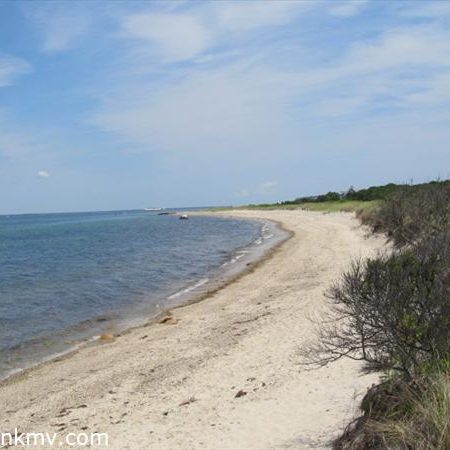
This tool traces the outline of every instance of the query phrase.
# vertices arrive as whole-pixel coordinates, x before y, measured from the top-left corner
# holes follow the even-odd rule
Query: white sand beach
[[[0,420],[2,431],[18,429],[24,432],[57,432],[64,433],[84,431],[108,433],[110,449],[293,449],[328,448],[330,440],[339,433],[355,413],[361,394],[377,379],[377,375],[362,375],[360,362],[341,360],[317,370],[306,369],[301,363],[299,349],[315,336],[310,317],[327,306],[324,292],[348,265],[353,257],[372,255],[383,246],[383,238],[368,235],[351,214],[341,213],[324,214],[297,210],[251,211],[240,210],[224,213],[239,217],[268,219],[280,222],[294,234],[252,271],[200,302],[172,310],[174,320],[164,324],[152,324],[131,330],[112,340],[89,345],[58,360],[46,363],[8,379],[0,385]]]

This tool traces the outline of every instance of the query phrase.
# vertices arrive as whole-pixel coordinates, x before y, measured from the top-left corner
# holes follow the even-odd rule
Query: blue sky
[[[122,209],[152,206],[190,206],[268,202],[332,190],[342,190],[387,182],[424,181],[450,175],[450,2],[416,1],[250,1],[219,1],[125,2],[105,1],[0,2],[0,213]]]

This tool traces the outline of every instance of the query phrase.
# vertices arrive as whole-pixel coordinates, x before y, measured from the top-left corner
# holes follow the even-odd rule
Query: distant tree
[[[344,194],[344,198],[350,200],[354,199],[356,192],[353,186],[350,186],[350,187],[346,193]]]
[[[341,197],[339,193],[335,192],[328,192],[327,194],[318,196],[316,201],[321,202],[332,201],[336,201],[340,200]]]

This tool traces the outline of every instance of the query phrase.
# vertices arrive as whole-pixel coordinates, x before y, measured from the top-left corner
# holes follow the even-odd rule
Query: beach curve
[[[237,217],[278,221],[294,235],[253,270],[200,302],[173,310],[174,322],[136,328],[112,341],[86,347],[70,355],[35,368],[4,382],[0,389],[2,431],[16,427],[23,431],[76,432],[80,429],[108,433],[110,448],[119,449],[211,448],[222,449],[325,448],[354,413],[358,396],[378,377],[361,374],[361,364],[344,359],[318,370],[308,371],[300,364],[299,347],[314,337],[313,326],[308,317],[326,306],[324,291],[354,257],[373,255],[383,246],[383,238],[368,235],[352,215],[343,213],[326,214],[301,211],[254,211],[237,210],[220,213]]]

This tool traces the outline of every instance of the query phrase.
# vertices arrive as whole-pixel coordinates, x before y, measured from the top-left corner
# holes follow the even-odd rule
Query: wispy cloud
[[[402,27],[387,30],[371,40],[355,42],[342,57],[327,67],[319,67],[299,74],[297,88],[303,90],[311,100],[311,110],[329,116],[339,116],[363,111],[368,114],[373,108],[393,110],[407,108],[409,101],[415,101],[427,91],[428,105],[441,103],[446,96],[431,95],[431,90],[436,94],[437,90],[446,91],[446,81],[450,72],[450,31],[434,24],[416,26]]]
[[[157,92],[146,90],[144,86],[133,94],[127,92],[123,95],[118,94],[114,101],[108,100],[103,110],[99,111],[93,121],[107,131],[121,134],[141,146],[156,149],[194,152],[198,153],[209,152],[251,151],[264,152],[263,148],[271,141],[274,145],[279,139],[280,101],[283,102],[276,80],[266,73],[236,65],[204,72],[194,71],[177,85],[160,86]],[[257,143],[266,144],[258,147]]]
[[[450,16],[450,3],[446,1],[438,0],[430,0],[426,2],[407,2],[401,3],[399,9],[401,13],[408,17],[417,17],[426,18],[441,19]]]
[[[345,17],[349,17],[354,16],[360,13],[368,4],[368,0],[338,0],[333,2],[333,6],[329,9],[329,13],[336,16]]]
[[[7,55],[0,55],[0,87],[4,86],[8,86],[14,82],[16,78],[27,73],[31,71],[31,65],[23,59]]]
[[[450,70],[442,73],[432,76],[425,82],[421,84],[421,89],[416,89],[409,94],[405,95],[405,101],[412,104],[416,103],[417,104],[433,105],[438,106],[446,103],[450,103]]]
[[[437,91],[445,89],[446,72],[450,67],[450,32],[433,24],[390,29],[373,38],[353,42],[343,54],[331,60],[328,65],[320,64],[286,70],[272,67],[270,53],[261,53],[259,59],[248,59],[239,55],[230,61],[225,60],[217,66],[198,68],[186,71],[177,83],[163,82],[155,86],[147,82],[133,80],[133,90],[120,88],[108,97],[91,122],[106,131],[114,133],[126,139],[131,145],[156,150],[204,153],[270,153],[272,148],[283,147],[286,152],[296,146],[291,137],[299,132],[293,129],[292,103],[297,103],[297,118],[302,117],[303,111],[322,116],[337,117],[384,108],[405,108],[408,102],[419,101],[415,94],[428,90],[429,104],[438,100]],[[175,54],[187,57],[202,51],[207,44],[204,39],[201,46],[191,47]],[[440,80],[436,80],[433,88],[431,79],[436,76],[436,69],[444,71]]]
[[[51,53],[55,53],[68,50],[74,48],[86,35],[93,23],[90,11],[73,4],[53,3],[51,4],[25,4],[23,10],[25,15],[35,26],[41,35],[42,43],[42,49],[46,52]]]
[[[314,2],[274,1],[255,1],[251,2],[217,2],[214,9],[218,19],[218,26],[228,30],[239,31],[245,31],[254,30],[262,27],[280,25],[292,21],[299,14],[315,7]]]
[[[44,178],[48,178],[50,176],[49,172],[48,172],[45,170],[41,170],[39,171],[38,171],[37,175],[39,176],[37,177]]]
[[[219,198],[225,203],[235,196],[255,201],[300,195],[302,187],[321,190],[346,188],[348,180],[376,182],[373,166],[379,163],[379,173],[398,177],[414,169],[434,176],[433,168],[449,165],[444,154],[450,135],[446,121],[450,110],[450,35],[448,2],[300,1],[241,1],[201,2],[109,2],[108,8],[63,1],[51,5],[40,2],[19,4],[28,20],[19,15],[18,33],[26,35],[14,46],[14,54],[33,61],[36,90],[27,85],[8,88],[2,108],[11,110],[9,125],[0,123],[0,158],[16,165],[16,174],[43,187],[35,173],[43,166],[52,174],[52,184],[62,179],[63,165],[92,169],[94,184],[100,171],[124,172],[122,164],[128,162],[127,173],[147,188],[161,193],[161,203],[168,197],[175,204],[203,196],[205,205]],[[0,86],[14,83],[18,76],[32,69],[26,61],[7,56],[0,57]],[[186,174],[198,181],[180,192],[172,187]],[[77,153],[78,148],[96,148],[92,155]],[[203,183],[213,187],[207,192],[199,188]],[[44,129],[48,136],[35,138]],[[62,137],[56,145],[54,135]]]
[[[145,11],[124,16],[121,21],[121,36],[137,40],[151,45],[149,50],[153,50],[153,55],[166,63],[191,60],[218,48],[220,54],[223,50],[223,46],[230,38],[230,32],[237,32],[243,34],[256,31],[266,27],[277,26],[293,21],[296,16],[315,7],[314,3],[306,2],[284,1],[256,1],[252,2],[216,2],[200,4],[186,12],[168,11]]]
[[[450,35],[449,30],[430,25],[422,26],[400,27],[389,30],[382,34],[381,38],[373,42],[358,44],[354,45],[353,49],[349,55],[349,61],[343,61],[348,63],[348,69],[354,73],[370,71],[382,71],[399,67],[424,66],[437,66],[450,67]]]
[[[122,32],[125,37],[143,40],[153,45],[156,55],[167,62],[180,61],[192,58],[200,54],[207,49],[212,38],[208,29],[204,26],[199,18],[189,14],[167,13],[142,13],[130,15],[125,17],[122,23]]]

